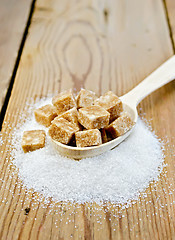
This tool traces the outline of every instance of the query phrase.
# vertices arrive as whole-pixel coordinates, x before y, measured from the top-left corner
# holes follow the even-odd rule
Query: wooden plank
[[[170,34],[172,35],[171,38],[172,36],[172,40],[174,43],[174,47],[175,45],[175,1],[171,0],[165,0],[166,8],[167,12],[167,16],[169,20],[170,30]]]
[[[29,15],[30,10],[31,6],[32,0],[0,0],[0,112],[8,89],[14,68],[17,58],[19,49],[23,36]]]
[[[127,1],[119,0],[86,1],[37,0],[35,9],[24,50],[21,59],[2,130],[3,144],[0,152],[2,156],[0,164],[1,168],[0,177],[1,181],[0,198],[0,239],[98,239],[102,240],[113,239],[172,239],[175,235],[175,210],[173,204],[175,200],[174,190],[174,165],[173,161],[174,131],[174,104],[175,98],[173,82],[155,92],[140,103],[139,114],[145,116],[159,137],[165,141],[165,151],[166,173],[162,174],[156,185],[151,184],[147,191],[148,197],[141,196],[137,202],[128,209],[117,208],[109,203],[101,209],[97,204],[73,205],[60,205],[52,202],[44,207],[38,200],[38,193],[29,192],[24,189],[17,175],[17,171],[10,164],[10,150],[11,130],[17,123],[21,121],[19,116],[24,110],[28,101],[34,99],[72,87],[78,89],[82,86],[101,94],[110,88],[120,96],[130,90],[162,63],[170,57],[173,53],[169,32],[163,5],[161,0],[139,0]],[[24,212],[25,207],[31,207],[30,213],[26,216]],[[99,216],[101,216],[101,224],[99,224]],[[68,216],[70,221],[66,223]]]

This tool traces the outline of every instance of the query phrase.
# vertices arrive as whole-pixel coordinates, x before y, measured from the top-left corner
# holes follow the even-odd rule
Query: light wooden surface
[[[24,32],[27,22],[31,6],[32,0],[0,0],[0,112],[2,107],[12,75],[18,54],[18,53],[23,36]]]
[[[171,36],[174,46],[175,49],[175,1],[171,0],[167,0],[165,1],[166,5],[166,9],[169,22],[170,28],[171,29],[170,32]]]
[[[138,107],[140,115],[148,120],[158,136],[165,141],[165,161],[168,165],[155,187],[152,183],[147,190],[148,197],[141,196],[139,200],[128,209],[122,209],[114,206],[109,203],[100,208],[97,204],[73,205],[64,204],[60,207],[52,201],[43,208],[43,204],[39,203],[37,194],[23,189],[15,169],[10,163],[10,150],[11,130],[18,122],[22,121],[19,116],[24,110],[27,101],[72,87],[78,89],[82,86],[101,94],[110,88],[120,96],[134,87],[162,63],[174,54],[162,0],[138,0],[128,1],[118,0],[84,1],[38,0],[33,14],[32,21],[21,59],[2,129],[2,136],[5,141],[1,147],[0,176],[0,239],[97,239],[101,240],[114,239],[173,239],[175,236],[174,177],[175,170],[173,161],[175,132],[174,125],[175,118],[174,114],[175,90],[174,82],[163,87],[145,99]],[[26,216],[24,211],[27,206],[32,210]]]

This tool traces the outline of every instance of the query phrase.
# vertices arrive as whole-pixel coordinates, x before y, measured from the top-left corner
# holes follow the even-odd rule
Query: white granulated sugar
[[[48,129],[36,123],[33,113],[30,118],[27,118],[24,124],[14,131],[13,145],[14,149],[12,150],[13,158],[13,162],[19,170],[19,175],[28,189],[32,188],[36,191],[40,193],[45,197],[52,197],[57,201],[73,201],[81,203],[96,201],[94,202],[109,201],[119,204],[124,204],[131,200],[136,200],[141,192],[145,190],[153,180],[157,180],[163,167],[163,154],[160,142],[141,120],[139,119],[133,132],[130,137],[114,149],[103,154],[95,157],[83,159],[80,161],[76,161],[60,156],[53,147],[49,140],[49,137],[46,138],[46,146],[33,152],[23,153],[21,146],[21,139],[23,131],[35,129]],[[50,98],[41,101],[33,106],[36,108],[51,102]]]

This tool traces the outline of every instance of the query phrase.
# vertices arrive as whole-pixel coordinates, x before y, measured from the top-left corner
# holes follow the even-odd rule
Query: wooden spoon
[[[145,79],[133,89],[129,92],[121,97],[119,98],[121,99],[123,103],[124,111],[128,112],[130,115],[132,120],[136,123],[138,118],[138,115],[136,107],[145,97],[157,89],[161,87],[171,81],[175,79],[175,56],[173,56],[163,64],[156,70]],[[103,153],[115,147],[123,141],[130,135],[134,128],[134,125],[133,128],[127,132],[123,135],[106,143],[102,144],[98,146],[86,147],[81,148],[77,147],[72,147],[61,143],[52,139],[51,139],[53,143],[55,148],[57,149],[60,154],[70,158],[79,159],[95,156]]]

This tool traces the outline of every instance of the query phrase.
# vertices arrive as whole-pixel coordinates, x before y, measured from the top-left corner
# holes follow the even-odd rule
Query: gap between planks
[[[22,53],[24,47],[28,32],[29,27],[30,27],[32,16],[34,11],[35,5],[36,0],[33,0],[31,4],[30,12],[28,18],[24,32],[20,45],[17,56],[14,66],[13,72],[12,73],[12,77],[11,77],[5,98],[0,112],[0,130],[1,132],[3,122],[6,112],[8,104],[11,94],[12,89],[14,84],[15,79],[17,70],[18,68]]]
[[[163,2],[165,13],[165,15],[166,17],[169,30],[169,34],[171,41],[174,54],[175,54],[175,43],[173,37],[173,30],[171,26],[171,21],[169,15],[169,10],[171,9],[169,9],[167,1],[169,0],[162,0]],[[174,20],[175,22],[175,17]],[[170,0],[172,1],[174,0]]]

